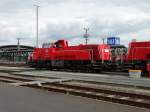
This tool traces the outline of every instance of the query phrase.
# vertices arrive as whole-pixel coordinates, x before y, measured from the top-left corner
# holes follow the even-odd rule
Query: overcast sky
[[[101,38],[109,36],[117,36],[121,37],[121,43],[126,44],[134,38],[135,38],[139,41],[145,40],[150,41],[150,0],[37,0],[39,1],[31,0],[1,0],[0,3],[0,45],[14,44],[18,43],[16,39],[18,37],[22,38],[21,44],[28,45],[35,45],[36,34],[35,29],[35,7],[32,5],[36,4],[40,5],[39,14],[39,29],[40,33],[39,36],[40,40],[40,44],[44,42],[53,42],[58,39],[67,39],[70,44],[77,44],[84,43],[82,36],[84,32],[83,27],[88,27],[91,29],[89,30],[90,38],[89,43],[101,43]]]

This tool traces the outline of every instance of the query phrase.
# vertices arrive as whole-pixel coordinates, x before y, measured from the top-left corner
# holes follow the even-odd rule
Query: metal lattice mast
[[[88,40],[89,34],[88,35],[89,28],[84,28],[85,32],[84,36],[85,40],[85,44],[87,45],[88,44]]]

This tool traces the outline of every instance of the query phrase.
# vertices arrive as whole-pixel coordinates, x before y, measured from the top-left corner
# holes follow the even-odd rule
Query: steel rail
[[[33,80],[28,78],[22,77],[12,76],[8,76],[0,75],[0,81],[5,82],[12,83],[16,83],[18,81],[24,82],[33,81]]]
[[[54,83],[52,84],[45,84],[41,86],[35,85],[23,85],[27,87],[31,87],[33,88],[46,90],[50,91],[63,93],[66,94],[74,95],[79,96],[86,97],[94,99],[102,100],[111,102],[123,104],[128,105],[139,107],[146,108],[150,109],[150,96],[137,94],[133,93],[128,93],[117,91],[102,89],[94,88],[79,86],[63,84]]]

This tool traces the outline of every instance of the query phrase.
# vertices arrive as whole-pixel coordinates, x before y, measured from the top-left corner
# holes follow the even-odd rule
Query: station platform
[[[0,83],[0,112],[148,112],[150,111],[149,109],[145,109],[132,106],[129,106],[118,104],[90,99],[82,97],[75,96],[58,93],[40,90],[24,87],[10,85],[2,83]]]

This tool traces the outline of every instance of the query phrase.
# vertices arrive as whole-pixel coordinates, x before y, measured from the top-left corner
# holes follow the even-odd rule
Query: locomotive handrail
[[[91,49],[89,49],[91,57],[91,58],[92,64],[94,60],[93,57],[93,50]]]
[[[102,65],[104,62],[104,58],[103,60],[104,56],[104,45],[102,48]]]
[[[100,52],[100,48],[98,46],[98,53],[101,58]]]

